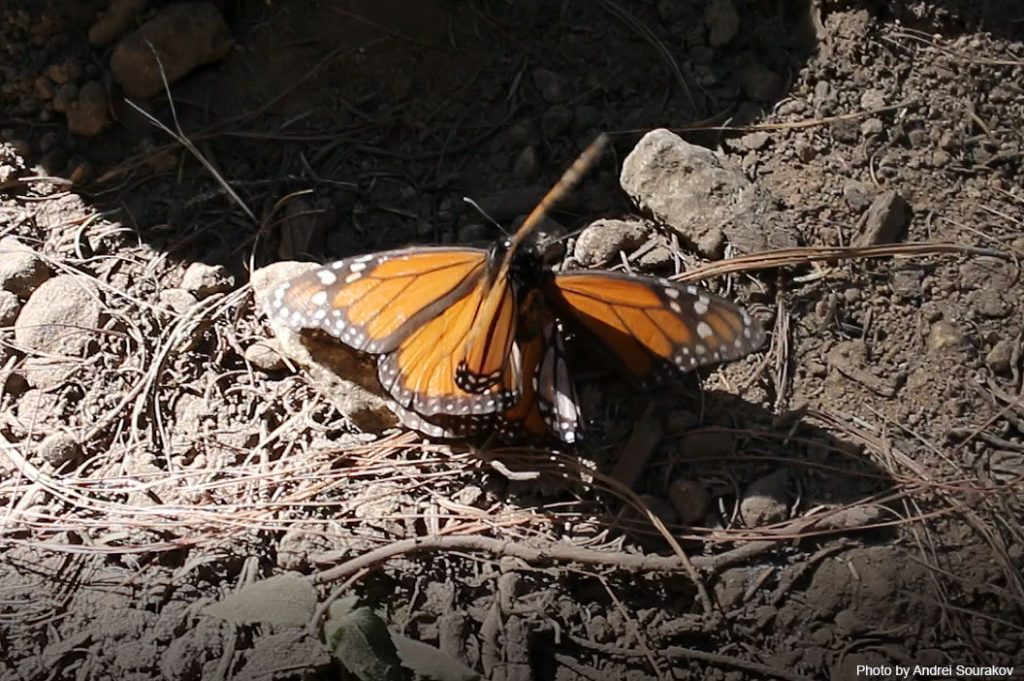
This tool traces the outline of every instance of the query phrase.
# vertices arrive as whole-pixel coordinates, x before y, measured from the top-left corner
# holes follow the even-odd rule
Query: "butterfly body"
[[[642,387],[650,387],[698,366],[735,359],[760,347],[764,331],[744,310],[697,287],[655,278],[608,271],[555,272],[546,266],[531,239],[543,213],[598,155],[602,144],[595,144],[572,166],[513,236],[496,241],[488,249],[461,247],[414,247],[349,258],[313,270],[281,285],[266,302],[267,315],[291,329],[320,329],[357,350],[378,355],[378,378],[403,423],[433,436],[464,436],[496,427],[506,434],[542,435],[549,431],[568,444],[578,439],[581,418],[567,359],[567,336],[573,333],[598,347],[625,376]]]

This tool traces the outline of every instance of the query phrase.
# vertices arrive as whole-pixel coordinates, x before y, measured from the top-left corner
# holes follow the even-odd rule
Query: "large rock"
[[[161,66],[169,84],[173,84],[196,67],[222,58],[231,47],[232,38],[221,13],[214,5],[204,2],[178,2],[163,8],[157,15],[119,43],[111,56],[110,65],[115,80],[121,84],[127,96],[145,98],[156,94],[164,88]]]
[[[660,129],[646,134],[624,161],[620,179],[623,189],[657,220],[677,233],[684,242],[706,258],[717,259],[723,257],[726,243],[732,244],[739,253],[754,253],[797,245],[796,231],[786,224],[772,197],[752,184],[737,167],[711,150],[688,143],[668,130]]]

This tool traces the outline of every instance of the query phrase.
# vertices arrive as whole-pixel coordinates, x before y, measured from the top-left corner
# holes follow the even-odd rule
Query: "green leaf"
[[[464,665],[433,646],[398,634],[393,634],[392,639],[402,663],[419,676],[436,681],[480,681],[481,676]]]
[[[329,619],[325,624],[325,634],[328,646],[342,664],[362,681],[403,681],[410,677],[403,669],[390,635],[385,623],[370,608],[361,607],[339,617]]]
[[[239,624],[266,623],[278,625],[305,625],[313,615],[317,604],[317,592],[311,582],[298,573],[291,572],[255,582],[203,609],[205,614]]]

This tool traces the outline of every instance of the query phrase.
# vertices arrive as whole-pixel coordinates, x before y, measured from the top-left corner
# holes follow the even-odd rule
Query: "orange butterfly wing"
[[[396,250],[342,260],[311,271],[280,285],[266,302],[267,315],[291,329],[319,328],[357,350],[382,355],[378,369],[380,383],[403,409],[421,414],[485,414],[500,411],[513,401],[514,366],[505,361],[488,386],[473,393],[463,390],[455,381],[457,367],[465,360],[469,335],[476,326],[484,294],[487,251],[470,248],[417,248]]]
[[[761,325],[745,311],[730,302],[694,286],[675,283],[668,280],[613,272],[581,272],[559,273],[547,287],[546,293],[559,315],[585,330],[613,355],[627,375],[643,386],[650,386],[671,378],[675,373],[688,371],[700,366],[739,358],[759,348],[765,337]]]
[[[459,366],[464,362],[468,341],[479,323],[482,292],[485,283],[481,281],[469,294],[451,303],[438,315],[421,325],[402,341],[396,350],[382,357],[379,367],[379,381],[402,408],[424,416],[439,414],[459,415],[470,414],[489,414],[501,411],[514,402],[519,369],[507,351],[503,357],[496,380],[474,393],[463,389],[456,379]]]
[[[475,318],[468,331],[465,341],[465,354],[456,367],[455,377],[458,385],[470,392],[485,392],[501,380],[507,366],[511,347],[517,331],[517,308],[515,292],[509,284],[507,270],[503,268],[493,285],[486,290],[481,290],[479,304],[475,312]]]
[[[447,306],[468,294],[480,281],[486,266],[486,251],[472,248],[413,248],[388,251],[341,260],[303,274],[279,286],[266,302],[266,315],[295,330],[319,328],[357,350],[378,354],[392,351],[419,326],[442,313]]]

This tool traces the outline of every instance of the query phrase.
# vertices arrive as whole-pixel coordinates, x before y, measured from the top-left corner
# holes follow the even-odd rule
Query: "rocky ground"
[[[1022,291],[1018,260],[1024,252],[1024,11],[1013,1],[908,0],[896,2],[545,2],[349,0],[298,3],[10,1],[0,17],[0,673],[2,679],[395,677],[358,661],[398,654],[404,666],[434,678],[561,679],[853,679],[859,666],[1024,664]],[[640,396],[598,370],[579,372],[589,439],[575,450],[431,442],[400,427],[334,345],[313,346],[314,363],[270,330],[256,303],[292,260],[320,260],[407,244],[481,241],[500,234],[463,196],[505,226],[524,215],[583,147],[601,131],[612,133],[613,149],[544,227],[564,247],[563,266],[626,269],[685,278],[701,265],[782,248],[932,243],[944,251],[736,272],[703,283],[749,307],[772,332],[764,351],[662,393]],[[671,155],[620,176],[625,160],[644,134],[657,128]]]

